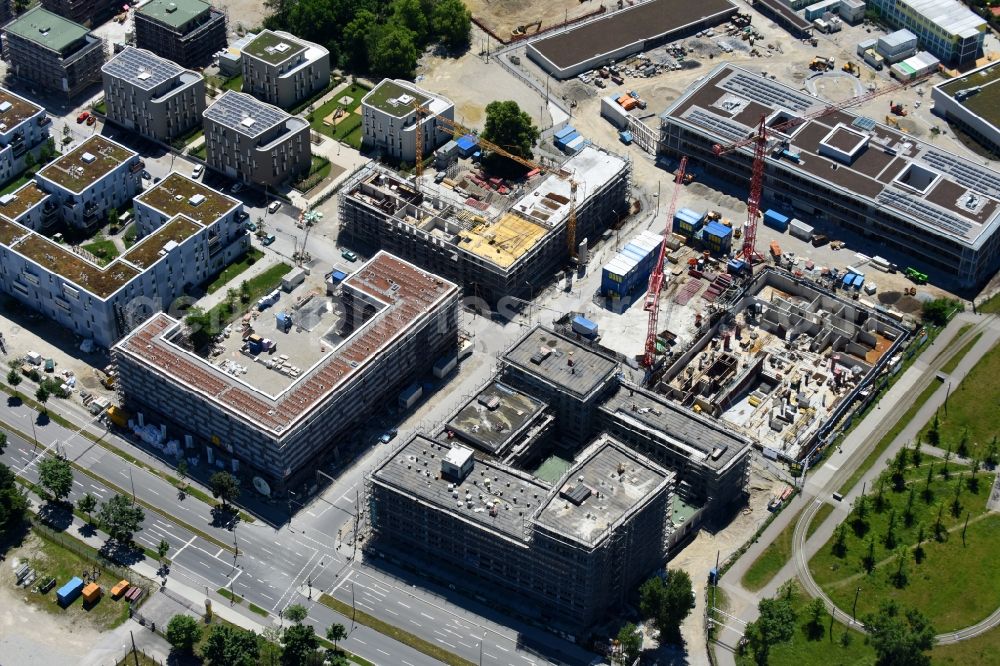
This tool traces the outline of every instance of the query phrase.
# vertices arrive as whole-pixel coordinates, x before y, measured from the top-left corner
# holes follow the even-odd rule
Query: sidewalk
[[[884,465],[874,465],[840,502],[833,502],[831,495],[843,481],[836,474],[849,461],[859,466],[868,454],[859,450],[872,440],[876,442],[882,437],[877,432],[893,410],[901,411],[897,418],[901,417],[915,396],[914,389],[964,324],[984,322],[986,318],[964,312],[954,318],[935,340],[881,399],[879,406],[857,425],[845,439],[838,452],[833,452],[821,467],[812,471],[801,493],[769,526],[760,537],[726,573],[720,581],[720,586],[729,597],[731,614],[749,623],[757,617],[757,601],[775,594],[781,585],[800,574],[797,556],[787,562],[768,584],[759,592],[749,592],[742,587],[741,580],[746,571],[760,555],[789,524],[798,519],[799,512],[813,503],[830,502],[836,509],[806,542],[803,558],[805,562],[829,539],[838,524],[849,512],[851,503],[866,482],[870,484],[881,472]],[[939,390],[923,406],[884,453],[883,459],[891,458],[900,447],[912,440],[944,399],[944,392]],[[993,319],[973,350],[965,356],[950,376],[956,385],[982,356],[1000,337],[1000,325]],[[718,636],[726,645],[737,645],[740,636],[731,629],[724,629]],[[735,664],[733,654],[724,648],[716,651],[719,664],[726,666]]]

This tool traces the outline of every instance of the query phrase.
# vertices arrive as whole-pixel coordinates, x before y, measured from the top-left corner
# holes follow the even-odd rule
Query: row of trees
[[[695,598],[690,577],[685,571],[676,569],[667,571],[662,575],[657,575],[644,582],[639,589],[639,609],[643,619],[648,621],[659,633],[660,644],[682,644],[680,629],[681,624],[695,606]],[[641,651],[642,637],[636,626],[628,622],[620,630],[617,636],[623,661],[628,664],[633,663]]]
[[[332,60],[356,72],[367,72],[377,76],[412,78],[420,53],[431,44],[439,43],[452,52],[462,50],[469,46],[472,15],[460,0],[268,0],[264,3],[272,12],[265,20],[265,27],[286,30],[303,38],[323,44],[330,50]]]
[[[278,661],[284,666],[299,666],[324,663],[333,666],[345,666],[349,663],[343,652],[339,650],[338,643],[348,635],[343,624],[333,624],[326,630],[326,638],[335,645],[324,654],[320,650],[320,640],[312,626],[304,624],[308,612],[303,606],[296,604],[286,607],[283,617],[291,623],[282,629],[270,628],[261,635],[227,625],[218,625],[212,628],[200,650],[200,654],[206,666],[251,666]],[[194,618],[187,615],[176,615],[169,621],[165,634],[168,641],[180,657],[192,656],[203,635],[202,625]]]

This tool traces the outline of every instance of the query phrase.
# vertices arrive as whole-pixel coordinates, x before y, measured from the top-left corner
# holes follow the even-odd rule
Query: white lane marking
[[[401,601],[398,601],[397,603],[402,606],[408,609],[411,608],[410,606]]]
[[[420,612],[420,615],[428,619],[434,620],[434,617],[426,613],[422,612]]]

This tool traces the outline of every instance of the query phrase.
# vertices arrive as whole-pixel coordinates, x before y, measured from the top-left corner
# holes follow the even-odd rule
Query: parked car
[[[85,111],[81,113],[80,113],[77,118],[77,123],[80,124],[84,123],[90,116],[90,112]]]
[[[276,239],[274,235],[272,234],[268,234],[262,241],[263,246],[268,246],[273,243],[274,243]]]
[[[348,250],[344,250],[341,254],[342,257],[348,261],[353,262],[357,261],[358,256],[355,252]]]
[[[388,443],[394,439],[398,434],[398,429],[392,429],[382,434],[379,439],[380,443],[384,444]]]
[[[142,179],[149,180],[152,178],[150,173],[146,170],[142,170],[141,175]]]
[[[276,213],[279,209],[281,205],[281,201],[275,200],[270,203],[267,208],[267,212],[270,214]]]
[[[258,228],[256,224],[255,223],[251,221],[247,221],[244,225],[245,229],[251,233],[256,232]]]
[[[197,179],[201,177],[204,172],[204,165],[196,164],[192,170],[192,178]]]
[[[86,123],[88,126],[92,126],[96,124],[96,120],[97,120],[95,116],[92,115],[87,118]]]
[[[238,193],[244,189],[244,184],[240,182],[238,182],[233,185],[230,191],[235,194]]]

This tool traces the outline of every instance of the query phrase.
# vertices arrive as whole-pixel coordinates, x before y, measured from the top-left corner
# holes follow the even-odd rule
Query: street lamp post
[[[856,622],[856,608],[858,600],[859,595],[862,588],[860,586],[857,587],[855,596],[852,609],[852,620]]]

